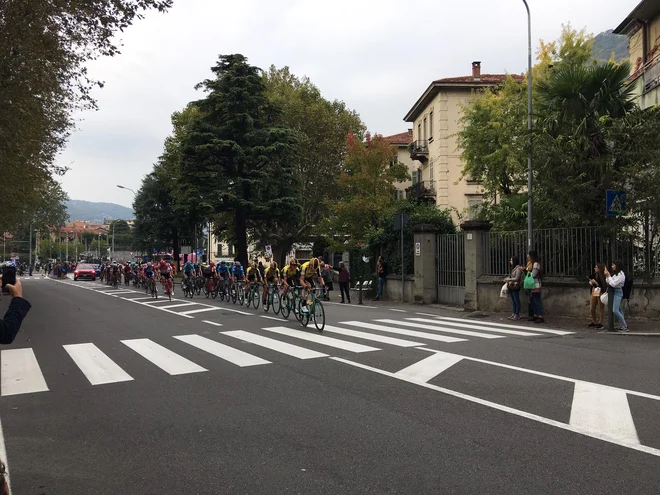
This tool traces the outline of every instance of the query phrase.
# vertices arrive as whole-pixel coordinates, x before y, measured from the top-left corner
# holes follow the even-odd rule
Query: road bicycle
[[[297,320],[300,321],[300,317],[298,309],[300,294],[301,286],[296,286],[294,287],[290,287],[286,295],[281,302],[280,306],[280,312],[283,318],[287,319],[292,312]]]
[[[256,310],[259,306],[261,297],[260,286],[259,282],[251,282],[249,291],[246,294],[246,306],[249,307],[252,305]]]
[[[214,281],[212,277],[208,278],[204,277],[204,286],[203,288],[206,298],[209,298],[215,290]]]
[[[192,278],[183,276],[181,283],[181,288],[184,295],[184,297],[188,297],[193,298],[194,294],[194,283],[192,279]]]
[[[298,309],[300,317],[300,323],[306,328],[311,318],[312,319],[316,328],[320,332],[322,332],[325,326],[325,312],[322,304],[320,300],[317,296],[317,292],[325,294],[325,288],[315,288],[308,291],[311,295],[311,302],[308,301],[309,296],[303,299],[302,296],[299,300]]]
[[[163,287],[164,291],[164,292],[168,297],[171,302],[172,296],[173,282],[171,277],[169,278],[161,277],[160,281]]]
[[[158,299],[158,293],[155,281],[156,280],[152,277],[147,279],[144,285],[145,285],[145,292],[149,294],[154,298]]]
[[[278,314],[281,309],[281,304],[279,292],[279,286],[273,283],[268,283],[268,291],[263,306],[264,311],[268,312],[271,306],[274,314]]]

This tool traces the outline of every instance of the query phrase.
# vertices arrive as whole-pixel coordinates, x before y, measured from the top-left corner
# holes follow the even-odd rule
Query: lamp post
[[[533,217],[532,188],[533,184],[532,175],[532,95],[533,88],[532,73],[532,48],[531,25],[531,15],[527,0],[522,0],[527,11],[528,19],[528,135],[529,143],[528,166],[528,242],[528,249],[531,250],[533,242]]]
[[[121,185],[117,185],[118,188],[127,190],[131,191],[136,197],[136,192],[131,189],[127,187]]]

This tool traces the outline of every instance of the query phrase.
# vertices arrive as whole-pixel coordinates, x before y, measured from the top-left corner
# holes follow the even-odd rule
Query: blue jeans
[[[520,314],[521,305],[520,296],[520,292],[521,291],[518,290],[514,291],[509,291],[510,296],[512,301],[513,310],[513,314],[519,316]]]
[[[383,289],[385,280],[383,277],[379,277],[378,280],[378,287],[377,292],[375,297],[376,299],[380,299],[382,296]]]
[[[613,306],[613,312],[616,318],[620,323],[622,328],[628,328],[623,314],[620,308],[622,300],[623,294],[621,288],[613,288],[612,291],[614,308]]]
[[[543,313],[543,308],[541,296],[541,292],[531,292],[532,304],[535,316],[543,318],[544,314]]]

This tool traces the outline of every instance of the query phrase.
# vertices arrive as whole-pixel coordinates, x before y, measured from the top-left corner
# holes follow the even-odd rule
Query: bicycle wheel
[[[293,301],[292,309],[293,309],[296,320],[301,321],[300,308],[301,303],[302,299],[298,296],[294,296]]]
[[[268,312],[269,309],[272,301],[271,299],[272,293],[269,291],[267,291],[266,298],[264,302],[263,303],[263,308],[264,312]]]
[[[291,311],[291,299],[290,294],[287,294],[284,299],[281,303],[280,313],[281,315],[284,319],[288,319],[289,316]]]
[[[210,297],[211,291],[210,293],[208,286],[208,284],[205,280],[204,289],[204,293],[207,299]]]
[[[238,296],[237,294],[238,301],[241,306],[244,304],[245,300],[245,295],[243,287],[239,286],[238,290],[237,288]]]
[[[260,291],[259,291],[257,286],[254,286],[256,287],[252,290],[253,304],[254,309],[258,309],[260,302],[261,296]]]
[[[280,299],[278,291],[274,291],[272,295],[272,304],[273,312],[274,314],[278,314],[281,310],[282,308]]]
[[[168,287],[169,284],[167,284],[166,287],[167,287],[166,291],[170,301],[171,301],[172,298],[173,284],[172,285]]]
[[[322,332],[325,326],[325,314],[323,306],[320,301],[314,301],[312,305],[312,317],[314,321],[314,325],[319,332]]]
[[[249,308],[252,302],[252,296],[253,290],[251,287],[250,289],[247,293],[245,299],[245,306]]]
[[[299,320],[303,327],[307,327],[310,317],[309,308],[305,304],[305,299],[299,299],[298,304],[298,310]]]

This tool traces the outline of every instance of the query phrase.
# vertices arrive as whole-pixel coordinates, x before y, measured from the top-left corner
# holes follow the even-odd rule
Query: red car
[[[78,279],[87,278],[95,282],[96,276],[96,271],[94,266],[90,264],[79,264],[76,268],[74,272],[74,281],[77,281]]]

